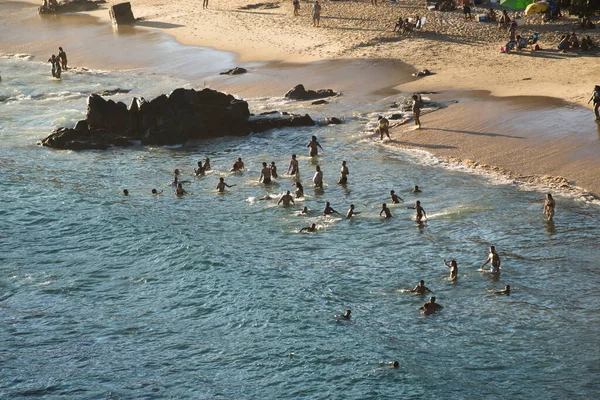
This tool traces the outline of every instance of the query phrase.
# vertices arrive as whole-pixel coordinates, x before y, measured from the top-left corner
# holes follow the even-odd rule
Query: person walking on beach
[[[422,206],[421,205],[420,201],[416,201],[415,207],[408,207],[408,209],[412,209],[416,210],[416,214],[415,219],[417,223],[423,222],[422,221],[423,217],[426,217],[426,213]]]
[[[382,214],[385,214],[384,218],[386,218],[387,219],[392,217],[391,210],[390,212],[389,208],[388,208],[386,203],[382,203],[382,208],[379,215],[382,216]]]
[[[342,163],[340,173],[340,177],[338,183],[339,184],[343,184],[341,185],[347,184],[347,175],[349,175],[349,170],[347,166],[346,167],[346,162],[345,159]]]
[[[305,146],[309,148],[309,153],[310,157],[314,157],[318,155],[318,148],[323,149],[318,141],[316,136],[312,136],[311,141]]]
[[[297,175],[299,172],[298,162],[296,156],[296,154],[292,154],[290,163],[288,169],[288,174],[291,175]]]
[[[282,203],[283,203],[284,206],[287,207],[291,204],[295,204],[292,196],[290,191],[287,191],[286,194],[282,195],[277,204],[278,205]]]
[[[600,115],[599,111],[600,105],[600,85],[595,85],[594,90],[590,99],[588,102],[588,104],[593,101],[595,118],[596,122],[600,121]]]
[[[489,272],[493,273],[498,274],[500,273],[501,261],[499,256],[496,252],[495,250],[495,246],[490,246],[489,250],[489,254],[487,260],[481,265],[480,269],[484,269],[482,268],[487,264],[491,262],[491,268]]]
[[[203,0],[203,9],[207,9],[208,7],[209,1],[207,0]]]
[[[68,69],[67,66],[67,56],[62,47],[59,47],[59,49],[58,58],[61,64],[62,69],[66,71]]]
[[[299,16],[300,3],[299,0],[293,0],[293,10],[294,16]]]
[[[543,210],[543,214],[547,217],[547,221],[552,221],[555,211],[555,202],[551,194],[547,193]]]
[[[313,178],[313,183],[315,188],[318,189],[323,189],[323,174],[321,170],[320,166],[316,166],[316,170],[315,174]]]
[[[318,27],[319,27],[321,10],[322,8],[318,0],[316,0],[313,5],[312,13],[313,21],[313,26]]]
[[[271,167],[270,169],[266,162],[263,162],[262,165],[261,173],[259,179],[259,183],[261,182],[265,184],[270,184],[271,182]]]
[[[380,140],[383,141],[384,135],[384,134],[391,140],[389,133],[389,120],[383,116],[379,116],[378,119],[378,123],[379,123],[378,127],[380,135]]]
[[[413,100],[412,105],[412,109],[415,126],[415,129],[421,129],[420,114],[423,107],[423,101],[419,95],[415,94],[412,97]]]
[[[219,179],[219,183],[218,183],[216,188],[219,193],[220,193],[224,192],[225,188],[226,187],[230,188],[237,185],[233,184],[235,185],[230,185],[225,182],[223,177],[220,177]]]
[[[451,260],[451,262],[449,266],[444,258],[444,265],[450,268],[450,275],[449,279],[454,282],[457,278],[458,270],[457,263],[455,260]]]

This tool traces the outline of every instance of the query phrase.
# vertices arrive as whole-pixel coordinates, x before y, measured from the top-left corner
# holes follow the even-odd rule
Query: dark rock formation
[[[87,119],[78,122],[74,129],[59,127],[46,138],[41,141],[42,145],[60,149],[105,149],[111,146],[128,146],[137,142],[149,145],[170,145],[184,143],[189,140],[193,140],[231,135],[242,135],[276,128],[306,126],[312,126],[316,123],[307,115],[302,116],[298,115],[259,116],[251,119],[247,102],[237,99],[230,95],[210,89],[196,90],[179,88],[167,95],[162,95],[150,101],[140,98],[133,98],[128,108],[124,103],[106,99],[96,94],[89,95],[87,102]]]
[[[135,23],[135,19],[131,9],[131,3],[127,2],[116,4],[110,7],[109,14],[112,21],[116,24],[131,24]]]
[[[339,95],[339,93],[334,91],[331,89],[324,89],[316,91],[312,90],[306,90],[302,84],[299,84],[287,92],[284,97],[294,100],[312,100]]]
[[[72,0],[70,1],[57,2],[55,6],[52,1],[48,1],[48,5],[46,6],[43,5],[38,8],[38,13],[41,15],[47,14],[70,13],[95,10],[99,8],[99,4],[106,3],[106,1],[102,0],[95,1],[87,0]]]
[[[224,72],[221,72],[220,75],[236,75],[243,74],[248,72],[247,69],[240,67],[236,67],[234,68]]]
[[[325,118],[325,122],[327,125],[336,124],[342,124],[342,122],[339,118],[335,117]]]

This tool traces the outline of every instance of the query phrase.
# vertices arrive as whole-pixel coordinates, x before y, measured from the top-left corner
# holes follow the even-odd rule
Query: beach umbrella
[[[500,6],[512,9],[525,9],[529,4],[533,3],[533,0],[501,0],[500,2]]]
[[[543,1],[540,2],[532,3],[525,8],[525,15],[529,15],[537,13],[542,13],[546,11],[548,9],[549,5],[547,2]]]

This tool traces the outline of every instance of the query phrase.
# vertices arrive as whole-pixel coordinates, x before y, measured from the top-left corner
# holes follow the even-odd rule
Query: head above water
[[[296,154],[292,154],[291,158],[292,156],[292,159],[295,159],[296,158]]]
[[[489,250],[491,251],[489,252],[493,252],[491,253],[495,252],[495,246],[490,246]]]
[[[420,280],[419,283],[420,286],[423,286],[424,284],[424,280]]]
[[[436,299],[436,298],[437,297],[433,296],[431,297],[429,302],[431,303],[435,303]]]
[[[392,364],[392,367],[395,368],[399,368],[399,363],[398,361],[394,361]]]
[[[128,196],[129,193],[127,189],[124,189],[123,192],[124,195],[127,196]]]
[[[313,135],[311,139],[313,141],[317,141],[317,137]]]
[[[157,194],[157,189],[153,188],[151,192],[153,193],[151,194]]]
[[[222,177],[220,177],[219,180],[220,182],[224,182],[224,178]]]

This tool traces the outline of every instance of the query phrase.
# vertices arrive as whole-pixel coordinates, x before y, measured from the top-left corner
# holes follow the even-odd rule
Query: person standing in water
[[[382,214],[385,214],[384,218],[391,218],[392,216],[391,211],[387,207],[386,203],[382,203],[382,208],[379,215],[382,216]]]
[[[422,307],[420,309],[424,314],[428,315],[434,313],[439,310],[440,310],[444,307],[437,303],[436,304],[436,299],[433,295],[428,302],[424,303]]]
[[[287,191],[286,194],[282,195],[277,204],[278,205],[282,203],[283,203],[284,206],[287,207],[291,204],[295,204],[292,196],[290,191]]]
[[[339,214],[337,211],[330,206],[330,202],[328,201],[327,200],[323,214],[325,216],[330,215],[335,213],[338,214]]]
[[[318,151],[319,147],[322,151],[323,149],[318,141],[316,136],[312,136],[311,141],[305,146],[309,148],[309,153],[310,157],[315,157],[318,155]]]
[[[499,255],[498,255],[495,250],[495,246],[490,246],[489,250],[489,254],[488,257],[485,262],[481,265],[480,269],[484,269],[483,268],[486,264],[491,263],[491,268],[489,272],[497,274],[500,274],[501,262]]]
[[[62,69],[66,71],[68,69],[67,66],[67,56],[62,47],[59,47],[58,59],[59,59]]]
[[[415,124],[415,129],[421,129],[420,114],[424,104],[420,96],[416,94],[415,93],[412,97],[413,100],[412,104],[412,108],[413,116]]]
[[[450,275],[449,279],[453,281],[457,279],[458,271],[457,263],[455,260],[451,260],[451,262],[449,266],[444,258],[444,265],[450,268]]]
[[[380,139],[382,142],[384,138],[384,134],[391,140],[389,133],[389,120],[383,116],[379,116],[378,119],[378,127],[380,135]]]
[[[426,213],[424,209],[422,207],[420,201],[416,201],[416,203],[415,207],[408,207],[408,209],[414,209],[416,210],[416,214],[415,218],[416,222],[422,222],[423,217],[426,217]]]
[[[204,164],[204,169],[205,171],[209,171],[211,168],[210,164],[210,160],[209,157],[206,157]]]
[[[292,154],[290,163],[288,169],[288,174],[291,175],[296,175],[299,173],[298,162],[296,156],[296,154]]]
[[[543,213],[546,217],[548,221],[552,221],[555,213],[555,202],[551,194],[547,193],[543,210]]]
[[[234,163],[230,172],[240,172],[244,170],[244,164],[241,157],[239,157]]]
[[[320,166],[316,166],[316,170],[315,174],[313,178],[313,183],[315,188],[318,189],[323,189],[323,174],[321,170]]]
[[[303,185],[299,182],[296,182],[295,185],[296,188],[295,193],[296,198],[299,198],[304,197]]]
[[[353,204],[351,204],[346,216],[348,220],[349,219],[351,218],[355,215],[357,215],[361,213],[359,212],[354,211],[355,209],[355,205]]]
[[[233,184],[235,185],[230,185],[225,182],[223,177],[220,177],[219,179],[219,183],[218,183],[216,188],[218,192],[223,193],[226,187],[230,188],[237,185]]]
[[[277,168],[275,162],[271,162],[270,169],[271,173],[271,177],[276,179],[277,177],[278,179]]]
[[[202,161],[198,161],[197,166],[197,168],[194,168],[194,172],[196,176],[204,176],[205,174],[205,169],[202,164]]]
[[[338,183],[339,184],[347,184],[347,175],[349,175],[349,170],[347,166],[346,165],[346,161],[342,161],[340,172],[340,177]]]
[[[410,291],[411,293],[418,294],[425,294],[433,291],[430,290],[430,289],[425,286],[424,285],[424,280],[420,280],[418,284],[412,289]]]
[[[393,204],[399,204],[399,203],[404,201],[403,199],[396,195],[394,190],[391,190],[390,193],[391,199]]]
[[[271,170],[265,161],[262,164],[261,174],[259,178],[259,183],[261,182],[265,184],[270,184],[271,182]]]
[[[600,121],[600,111],[599,113],[600,105],[600,85],[596,85],[593,92],[591,97],[588,102],[588,104],[593,101],[595,118],[596,121]]]

